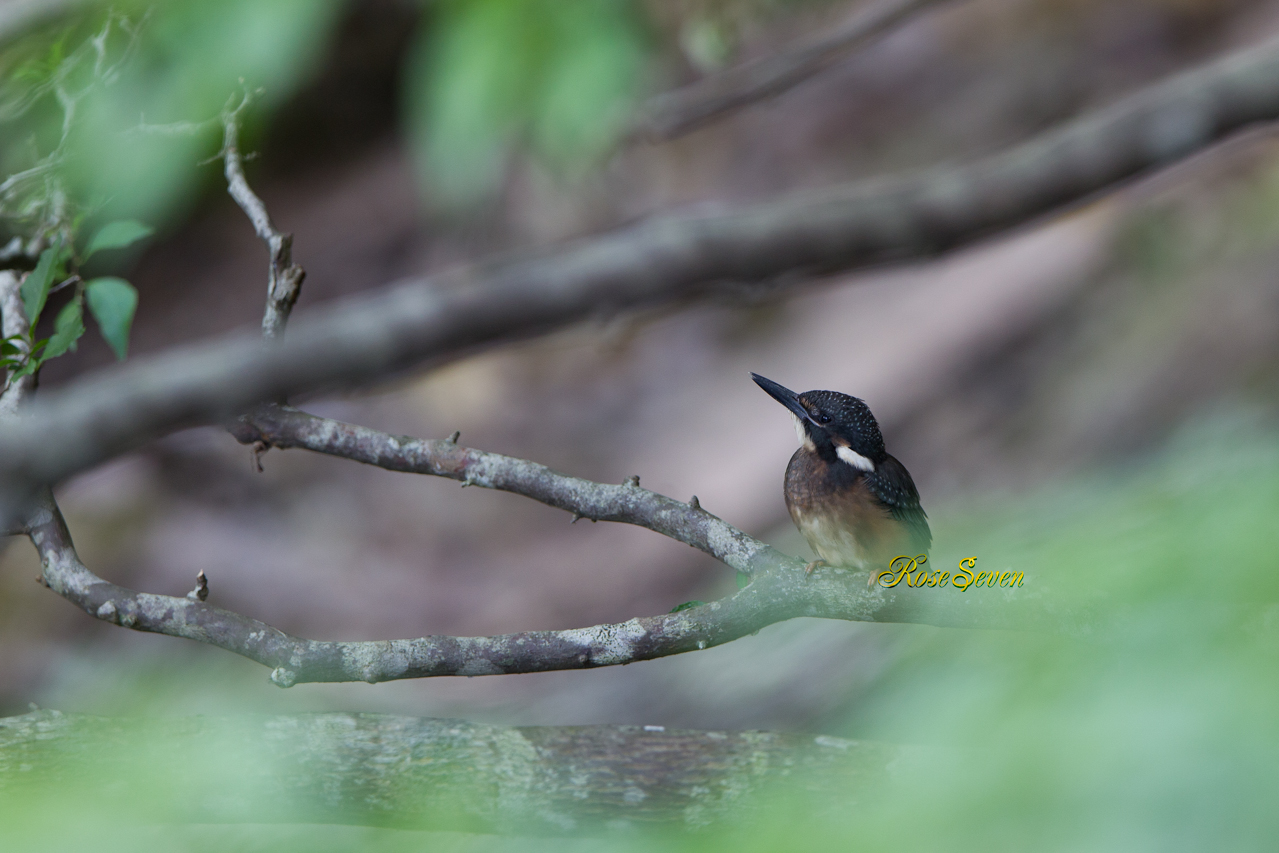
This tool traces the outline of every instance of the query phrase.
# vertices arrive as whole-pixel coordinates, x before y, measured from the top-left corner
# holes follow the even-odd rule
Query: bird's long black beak
[[[811,421],[811,417],[798,398],[797,394],[781,385],[758,374],[751,373],[753,380],[772,397],[783,405],[802,421]]]

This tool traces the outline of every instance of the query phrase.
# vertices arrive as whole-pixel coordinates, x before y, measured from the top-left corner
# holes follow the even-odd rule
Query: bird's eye
[[[831,418],[827,415],[823,413],[818,415],[818,422],[822,424],[826,424],[830,422]]]

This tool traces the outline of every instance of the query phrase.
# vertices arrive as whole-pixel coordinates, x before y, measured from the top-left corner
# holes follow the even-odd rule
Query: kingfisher
[[[798,394],[754,372],[753,381],[791,412],[801,447],[793,454],[785,473],[784,498],[793,521],[819,558],[806,567],[809,574],[822,564],[870,570],[870,586],[898,555],[913,558],[927,555],[933,537],[915,485],[905,466],[887,452],[876,420],[864,400],[835,391],[813,390]]]

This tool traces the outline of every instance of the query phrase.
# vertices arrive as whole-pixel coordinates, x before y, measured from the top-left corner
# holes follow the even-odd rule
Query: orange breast
[[[911,540],[909,529],[891,515],[890,511],[874,497],[860,472],[843,462],[827,463],[814,452],[801,447],[792,458],[786,473],[785,497],[792,519],[818,556],[830,564],[865,569],[887,568],[892,558],[910,552]]]

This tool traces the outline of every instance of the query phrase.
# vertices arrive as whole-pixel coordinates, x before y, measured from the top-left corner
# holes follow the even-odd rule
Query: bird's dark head
[[[752,379],[793,414],[799,439],[828,462],[842,461],[864,471],[873,471],[886,456],[883,440],[876,420],[863,400],[836,391],[814,390],[798,394],[762,376],[752,373]]]

